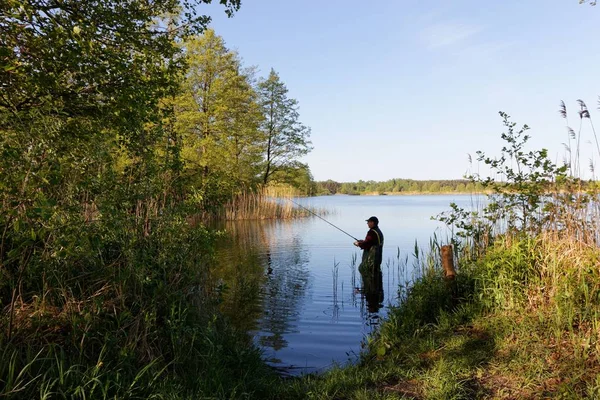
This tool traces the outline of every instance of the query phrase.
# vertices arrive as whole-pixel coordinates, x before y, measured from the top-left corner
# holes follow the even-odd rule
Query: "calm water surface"
[[[222,227],[229,233],[221,242],[218,249],[218,276],[222,279],[223,310],[238,327],[251,333],[269,363],[287,373],[296,374],[322,371],[334,365],[356,360],[364,340],[377,326],[391,305],[396,303],[398,286],[411,279],[415,239],[425,249],[433,234],[445,239],[450,232],[440,223],[429,218],[449,209],[451,201],[466,208],[474,201],[469,195],[439,196],[330,196],[297,200],[304,205],[329,211],[325,218],[357,238],[363,239],[368,229],[365,220],[372,215],[378,216],[385,239],[382,269],[383,287],[383,301],[367,302],[361,290],[361,278],[357,270],[361,255],[360,250],[353,246],[353,240],[316,217],[290,221],[256,221],[229,223]],[[408,264],[398,263],[398,252],[402,261],[408,259]]]

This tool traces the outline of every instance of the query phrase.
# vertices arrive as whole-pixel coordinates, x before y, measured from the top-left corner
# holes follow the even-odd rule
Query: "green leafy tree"
[[[252,86],[252,71],[243,69],[238,54],[227,49],[222,38],[212,30],[207,30],[204,34],[190,39],[184,45],[189,68],[184,81],[181,94],[176,101],[176,130],[181,134],[183,141],[182,155],[187,175],[191,178],[191,183],[202,188],[205,195],[219,198],[227,193],[250,187],[258,175],[262,157],[262,145],[264,141],[264,134],[259,128],[263,118],[256,93]]]
[[[0,4],[0,151],[0,199],[2,206],[0,221],[4,234],[0,249],[3,270],[12,280],[22,277],[31,257],[20,258],[14,255],[31,252],[32,241],[21,237],[24,227],[45,245],[44,239],[57,238],[49,227],[59,228],[82,219],[131,212],[141,199],[158,196],[161,190],[154,150],[164,134],[160,99],[177,89],[177,76],[182,66],[174,40],[203,29],[210,18],[196,14],[196,6],[210,1],[190,1],[181,6],[178,1],[106,1],[92,2],[39,0],[9,1]],[[221,1],[231,13],[240,5],[238,0]]]
[[[299,190],[303,195],[314,195],[317,191],[317,186],[314,181],[308,165],[301,163],[296,163],[293,167],[280,169],[273,174],[273,181],[289,185]]]
[[[179,50],[173,40],[204,29],[210,18],[197,14],[196,7],[211,0],[188,1],[182,8],[177,1],[165,0],[151,2],[137,1],[106,1],[93,2],[41,0],[15,1],[2,2],[2,15],[0,19],[0,110],[23,117],[23,112],[34,111],[69,118],[84,116],[110,118],[109,123],[133,128],[128,136],[142,147],[143,132],[137,129],[137,124],[150,118],[159,99],[175,87],[172,79],[182,65],[175,57]],[[222,0],[230,14],[239,6],[239,0]],[[178,15],[165,21],[164,15]]]
[[[441,188],[439,182],[435,182],[435,181],[430,184],[429,183],[428,191],[433,193],[440,192]]]
[[[422,190],[421,186],[418,182],[414,181],[410,184],[409,189],[409,191],[414,192],[419,192]]]
[[[319,192],[323,192],[327,194],[336,194],[340,189],[342,185],[338,182],[337,182],[330,179],[329,180],[322,182],[317,182],[317,185],[319,189]]]
[[[259,82],[258,89],[261,105],[265,119],[262,129],[266,137],[264,152],[265,161],[262,176],[263,183],[267,184],[273,175],[278,171],[291,168],[301,168],[298,158],[306,154],[311,150],[309,138],[310,134],[310,129],[299,122],[298,101],[294,99],[288,98],[288,90],[275,71],[271,70],[268,78]]]

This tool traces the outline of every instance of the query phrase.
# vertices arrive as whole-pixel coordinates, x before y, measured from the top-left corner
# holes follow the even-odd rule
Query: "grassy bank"
[[[219,309],[223,294],[213,270],[214,242],[219,235],[204,228],[202,224],[190,224],[190,207],[157,208],[154,201],[144,202],[138,201],[132,209],[114,207],[113,203],[100,204],[94,208],[92,216],[76,207],[69,213],[45,204],[26,213],[16,209],[0,217],[2,262],[0,271],[0,398],[15,399],[54,398],[76,399],[219,398],[272,398],[281,378],[261,360],[261,355],[246,332],[233,327]],[[279,193],[261,193],[270,204],[275,202],[265,196]],[[276,214],[271,218],[283,218],[287,216]]]

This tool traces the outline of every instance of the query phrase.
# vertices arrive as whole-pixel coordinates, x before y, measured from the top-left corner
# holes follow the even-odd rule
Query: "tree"
[[[185,66],[176,42],[204,29],[211,18],[197,14],[196,7],[212,0],[190,0],[181,5],[175,0],[139,1],[104,0],[91,2],[70,0],[8,0],[0,4],[0,131],[0,146],[5,152],[0,161],[0,181],[5,182],[0,193],[4,204],[26,204],[39,195],[65,205],[65,201],[76,203],[84,197],[85,202],[99,204],[98,196],[112,197],[115,206],[127,208],[141,197],[154,196],[164,181],[156,175],[161,167],[155,153],[156,147],[168,140],[169,133],[165,121],[170,110],[161,108],[161,99],[175,94],[179,84],[178,77]],[[238,9],[241,0],[220,0],[229,14]],[[115,200],[116,190],[103,190],[108,187],[122,188],[127,200]]]
[[[422,191],[422,189],[419,183],[419,182],[414,181],[410,184],[409,189],[409,191],[414,192],[418,192]]]
[[[162,0],[152,2],[107,0],[95,2],[40,0],[14,1],[3,2],[0,21],[0,111],[15,115],[34,110],[58,116],[72,117],[81,116],[110,116],[114,123],[129,126],[149,118],[158,100],[167,92],[175,87],[172,79],[182,65],[175,57],[179,50],[173,41],[204,29],[211,18],[197,14],[194,7],[212,0],[187,1],[181,8],[178,1]],[[230,14],[239,7],[240,0],[220,0]],[[165,15],[181,15],[168,20],[163,20]]]
[[[103,0],[99,1],[51,0],[7,0],[0,4],[0,150],[0,202],[2,206],[0,228],[29,224],[34,229],[45,226],[48,215],[60,212],[66,218],[82,218],[82,210],[93,204],[97,211],[103,207],[112,211],[103,214],[129,213],[141,200],[162,195],[165,184],[158,173],[161,167],[155,153],[156,147],[165,140],[167,132],[163,122],[166,110],[161,109],[161,100],[178,90],[178,77],[184,67],[176,41],[203,30],[210,19],[197,13],[196,7],[211,0],[190,0],[181,5],[176,0],[132,1]],[[238,8],[240,0],[220,0],[230,14]],[[4,257],[7,247],[5,240],[0,257]]]
[[[180,132],[183,138],[183,146],[182,153],[186,171],[192,182],[197,182],[207,191],[214,191],[223,193],[251,186],[259,171],[262,160],[262,147],[265,137],[259,127],[263,119],[256,92],[252,86],[252,70],[244,70],[237,54],[227,49],[222,38],[209,29],[201,36],[191,38],[184,45],[189,68],[184,81],[181,94],[176,101],[176,130]]]
[[[283,168],[276,171],[273,175],[273,181],[289,185],[299,190],[301,194],[308,195],[314,195],[317,187],[314,181],[308,165],[303,163],[297,163],[291,168]]]
[[[548,157],[548,151],[544,149],[536,151],[524,151],[530,136],[525,133],[530,129],[526,124],[517,129],[517,124],[511,121],[508,114],[500,112],[504,125],[507,131],[500,136],[506,143],[502,148],[500,157],[487,157],[484,152],[478,151],[478,160],[484,162],[497,175],[503,177],[504,181],[498,182],[491,177],[483,178],[478,174],[468,177],[473,181],[482,185],[487,189],[492,189],[496,196],[490,196],[491,200],[488,206],[498,208],[501,216],[505,218],[509,229],[518,229],[526,231],[539,233],[548,216],[540,212],[547,200],[545,196],[552,187],[555,181],[565,181],[568,165],[558,166]]]
[[[342,185],[338,182],[337,182],[330,179],[329,180],[320,182],[317,182],[317,187],[318,185],[319,190],[327,194],[336,194],[340,189]]]
[[[287,168],[301,167],[298,158],[306,154],[311,150],[309,138],[310,134],[310,129],[299,122],[298,101],[287,97],[288,90],[276,72],[272,69],[267,79],[260,82],[258,86],[260,101],[265,119],[262,129],[266,136],[264,170],[262,177],[263,184],[267,184],[272,175],[278,171]]]

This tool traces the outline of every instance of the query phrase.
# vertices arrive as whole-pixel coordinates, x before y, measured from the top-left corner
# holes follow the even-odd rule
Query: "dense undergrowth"
[[[184,398],[205,397],[226,398],[267,392],[266,380],[273,376],[260,359],[260,354],[250,344],[246,335],[231,328],[217,310],[218,293],[210,293],[210,276],[207,268],[214,235],[201,228],[190,228],[185,221],[175,219],[158,224],[147,237],[124,227],[117,235],[102,223],[79,229],[69,244],[73,253],[59,258],[51,255],[59,252],[64,244],[47,242],[31,255],[27,269],[21,275],[14,304],[2,305],[10,308],[2,319],[3,334],[0,338],[0,396],[8,398],[146,398],[157,397]],[[3,298],[9,297],[9,280],[3,279]]]
[[[218,311],[219,294],[209,268],[216,234],[191,221],[198,215],[219,213],[222,205],[241,193],[254,193],[263,185],[279,179],[291,184],[311,181],[308,167],[296,160],[309,150],[309,129],[300,123],[296,103],[275,71],[259,83],[218,35],[207,28],[210,18],[202,12],[210,0],[174,1],[74,1],[27,0],[1,2],[0,11],[0,398],[21,399],[46,398],[84,399],[123,398],[217,398],[266,396],[276,376],[266,367],[245,332],[236,332]],[[240,8],[240,0],[221,0],[220,8],[230,16]],[[267,115],[284,121],[267,123]]]

